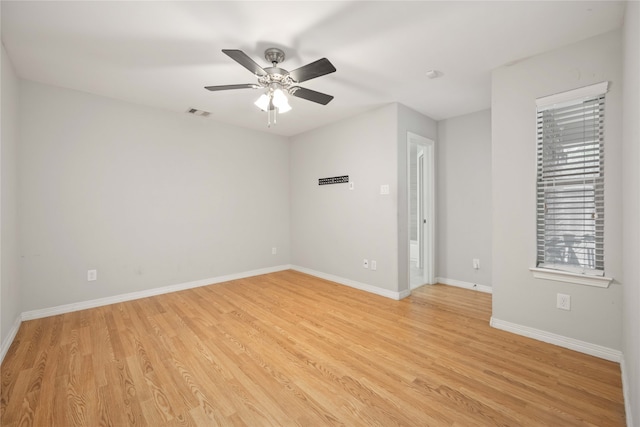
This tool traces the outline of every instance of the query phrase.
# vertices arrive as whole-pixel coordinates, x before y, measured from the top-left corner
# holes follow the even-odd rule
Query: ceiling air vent
[[[187,110],[187,113],[198,116],[207,117],[212,113],[206,111],[200,110],[193,108],[189,108],[191,109]]]

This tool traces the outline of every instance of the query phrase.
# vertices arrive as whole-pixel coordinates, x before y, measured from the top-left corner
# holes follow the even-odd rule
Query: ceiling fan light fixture
[[[270,102],[270,97],[265,94],[263,94],[255,101],[254,105],[256,105],[260,110],[264,111],[268,111]]]
[[[273,105],[277,108],[279,113],[285,113],[291,110],[291,106],[289,105],[288,100],[284,93],[281,89],[276,89],[273,93]]]
[[[288,102],[288,100],[283,90],[279,89],[271,90],[268,93],[262,94],[254,104],[261,110],[266,112],[271,110],[278,109],[278,113],[286,113],[292,109]]]

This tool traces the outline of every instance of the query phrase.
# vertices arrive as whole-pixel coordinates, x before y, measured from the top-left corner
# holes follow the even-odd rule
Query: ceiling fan
[[[262,110],[268,112],[268,125],[271,125],[271,113],[273,112],[275,125],[277,113],[284,113],[291,109],[288,103],[285,93],[293,96],[324,105],[328,104],[333,98],[333,96],[301,87],[296,84],[318,77],[335,72],[335,68],[328,59],[323,58],[289,72],[277,66],[285,60],[285,53],[279,48],[270,48],[265,51],[265,59],[273,65],[270,67],[262,68],[241,50],[231,49],[223,49],[222,52],[253,73],[257,78],[257,83],[213,86],[206,86],[205,89],[212,91],[243,89],[265,89],[265,93],[254,103]]]

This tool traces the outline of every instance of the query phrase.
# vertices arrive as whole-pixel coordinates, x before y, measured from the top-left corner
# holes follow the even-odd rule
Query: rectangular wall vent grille
[[[212,113],[206,111],[200,110],[193,108],[189,108],[191,109],[187,110],[187,113],[198,116],[207,117]]]

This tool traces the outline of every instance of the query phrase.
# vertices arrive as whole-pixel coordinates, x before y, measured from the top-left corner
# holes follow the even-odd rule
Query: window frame
[[[543,175],[554,169],[545,169],[545,160],[543,131],[540,127],[540,121],[546,110],[560,110],[581,105],[586,101],[601,99],[602,106],[598,105],[598,115],[604,114],[604,98],[608,88],[608,81],[600,83],[536,99],[536,259],[535,267],[530,269],[536,278],[604,287],[608,287],[612,279],[604,276],[604,259],[596,261],[595,256],[592,265],[586,266],[576,259],[577,266],[570,264],[568,259],[558,263],[549,262],[548,254],[550,248],[548,242],[550,233],[547,231],[551,225],[547,225],[547,205],[548,189],[578,187],[583,187],[575,191],[583,193],[583,200],[586,193],[591,192],[594,205],[593,228],[594,245],[604,257],[604,222],[598,223],[599,213],[604,213],[604,138],[599,133],[593,148],[586,145],[584,140],[578,140],[582,148],[597,151],[596,158],[597,166],[592,166],[595,170],[588,171],[585,159],[581,164],[585,169],[575,181],[566,177],[567,173],[560,170],[568,164],[559,162],[560,175],[564,174],[563,179],[556,180]],[[585,217],[585,209],[577,211],[582,218],[574,221],[587,228],[590,219]],[[569,203],[568,190],[557,192]],[[591,173],[594,177],[588,183],[585,177]],[[564,211],[565,218],[566,220],[571,216]],[[567,142],[560,139],[560,146]],[[586,199],[582,207],[591,199]],[[570,246],[565,244],[565,249]]]

